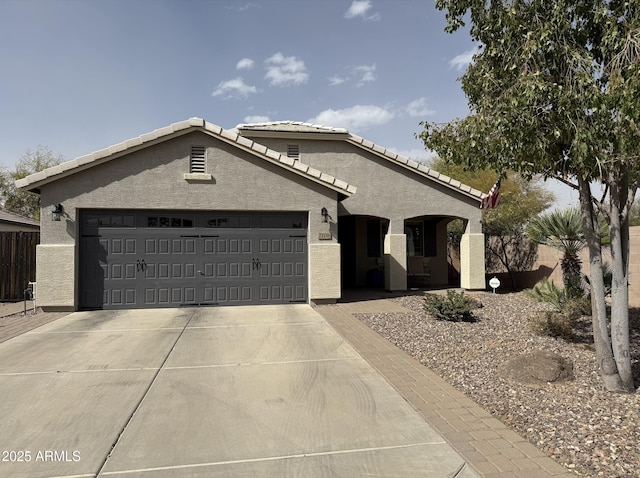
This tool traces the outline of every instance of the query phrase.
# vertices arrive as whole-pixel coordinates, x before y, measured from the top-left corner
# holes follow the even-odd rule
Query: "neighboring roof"
[[[190,118],[190,119],[167,126],[81,157],[60,164],[31,175],[16,181],[16,187],[39,193],[41,186],[130,153],[167,140],[171,138],[195,131],[200,131],[250,153],[267,161],[331,189],[345,196],[350,196],[356,192],[356,187],[325,173],[301,163],[240,135],[234,130],[226,130],[201,118]]]
[[[29,226],[40,227],[40,222],[20,215],[15,214],[0,208],[0,223],[7,223],[19,225],[24,225]]]
[[[309,123],[289,121],[277,121],[263,123],[241,124],[234,129],[241,133],[249,130],[252,136],[259,136],[260,132],[271,135],[272,133],[325,134],[324,139],[343,139],[356,146],[391,162],[401,166],[433,181],[475,199],[482,199],[487,195],[480,191],[464,184],[411,159],[401,156],[396,153],[354,134],[349,133],[347,129],[322,126]]]

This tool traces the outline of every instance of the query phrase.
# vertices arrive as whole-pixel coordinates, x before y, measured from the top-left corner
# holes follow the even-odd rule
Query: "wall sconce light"
[[[56,204],[53,209],[52,212],[52,221],[56,221],[59,222],[64,211],[62,204]]]
[[[323,221],[321,222],[327,223],[328,221],[329,214],[327,208],[323,207],[321,210],[321,214],[323,218]]]

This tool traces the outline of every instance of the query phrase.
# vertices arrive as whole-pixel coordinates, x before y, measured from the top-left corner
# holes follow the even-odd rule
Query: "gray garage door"
[[[81,280],[80,287],[81,307],[85,309],[102,309],[172,307],[195,305],[242,305],[308,302],[307,247],[307,213],[231,213],[192,211],[116,211],[88,210],[81,213]]]

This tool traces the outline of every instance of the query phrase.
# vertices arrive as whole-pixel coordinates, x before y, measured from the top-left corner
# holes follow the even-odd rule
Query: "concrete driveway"
[[[308,305],[78,312],[0,344],[0,476],[15,477],[282,477],[289,476],[312,477],[419,477],[477,476],[384,379]]]

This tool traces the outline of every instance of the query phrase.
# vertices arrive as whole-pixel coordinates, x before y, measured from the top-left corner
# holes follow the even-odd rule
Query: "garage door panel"
[[[184,272],[183,264],[177,263],[175,263],[171,265],[171,278],[174,279],[181,279],[185,277]]]
[[[170,245],[170,241],[167,239],[159,239],[157,242],[157,248],[158,254],[168,254],[171,252]]]
[[[121,239],[117,238],[115,239],[111,239],[111,254],[122,254],[124,250],[123,247],[123,240]]]
[[[205,238],[204,241],[204,245],[203,243],[204,248],[203,250],[204,254],[215,254],[216,252],[216,241],[213,239],[209,238]]]
[[[110,294],[111,298],[110,304],[113,305],[124,305],[124,295],[122,290],[120,289],[113,289]]]
[[[126,289],[125,292],[125,303],[128,305],[135,305],[137,301],[137,297],[136,290],[134,289]]]
[[[144,302],[147,305],[154,305],[158,303],[157,296],[157,291],[154,289],[145,289]]]
[[[282,303],[307,300],[307,234],[304,228],[289,230],[279,223],[269,222],[263,224],[264,213],[252,216],[248,214],[233,227],[231,219],[222,226],[201,226],[208,223],[197,219],[211,214],[205,212],[189,213],[194,220],[177,222],[175,227],[158,227],[157,223],[147,224],[148,211],[131,212],[137,217],[136,222],[129,222],[129,227],[102,227],[102,223],[90,231],[86,231],[81,249],[83,277],[90,279],[93,275],[93,286],[81,286],[82,306],[110,308],[167,307],[194,304],[218,304],[222,305],[272,303]],[[109,212],[100,215],[104,217],[104,224],[108,224]]]
[[[125,263],[125,276],[126,278],[134,281],[137,275],[137,271],[136,264],[131,263],[127,263],[126,265]]]
[[[150,238],[145,240],[145,246],[144,250],[145,254],[156,254],[156,249],[157,251],[156,244],[156,240],[154,239],[150,239]]]
[[[137,250],[137,243],[136,239],[128,238],[127,240],[126,238],[124,242],[125,246],[125,253],[128,254],[136,254]]]
[[[111,266],[111,272],[110,279],[113,280],[120,280],[124,279],[124,265],[122,264],[114,264],[112,265]]]
[[[167,288],[159,288],[157,289],[157,293],[158,303],[161,304],[165,304],[165,305],[170,303],[170,290]]]

